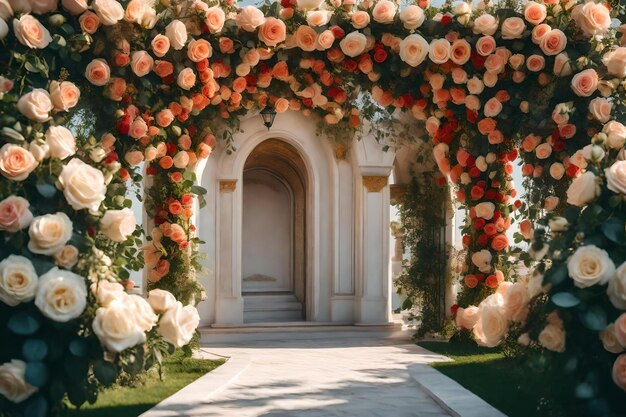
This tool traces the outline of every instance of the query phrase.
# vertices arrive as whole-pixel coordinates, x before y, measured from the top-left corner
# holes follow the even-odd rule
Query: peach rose
[[[457,328],[464,329],[472,329],[478,320],[478,311],[479,311],[478,307],[472,305],[466,308],[459,308],[457,311],[455,320]]]
[[[157,34],[151,41],[151,46],[154,54],[158,57],[162,57],[167,54],[170,48],[170,43],[169,38],[161,34]]]
[[[459,65],[463,65],[469,61],[471,54],[471,46],[466,40],[462,39],[456,39],[452,44],[450,52],[450,58],[455,64]]]
[[[316,10],[314,11],[308,11],[306,15],[306,20],[309,26],[318,27],[322,26],[327,25],[334,12],[327,10]]]
[[[493,97],[486,102],[484,108],[484,113],[486,117],[494,117],[498,115],[502,110],[502,104],[497,98]]]
[[[601,189],[596,177],[593,172],[587,171],[575,179],[570,185],[566,193],[568,203],[580,207],[582,207],[594,200],[600,195]]]
[[[139,77],[143,77],[151,72],[154,64],[153,58],[145,51],[141,50],[142,51],[136,51],[132,53],[131,62],[131,70]]]
[[[171,63],[167,61],[160,60],[156,60],[155,63],[153,70],[160,77],[166,77],[169,75],[173,74],[174,69],[172,63]]]
[[[607,135],[607,140],[606,142],[607,146],[613,149],[620,149],[624,146],[626,138],[626,127],[621,123],[617,121],[610,121],[606,124],[605,124],[602,131]]]
[[[17,109],[27,118],[36,122],[42,123],[50,119],[50,113],[53,109],[53,105],[49,93],[43,89],[33,89],[32,91],[20,97],[17,104]]]
[[[367,42],[367,37],[360,32],[356,31],[350,33],[341,40],[340,45],[342,52],[346,55],[350,57],[355,57],[359,55],[364,52]]]
[[[593,69],[587,69],[573,76],[571,83],[572,89],[578,96],[584,97],[588,97],[592,95],[597,89],[599,80],[597,72]]]
[[[555,75],[563,77],[569,76],[573,71],[570,61],[569,57],[566,52],[562,52],[555,57],[554,66],[553,71]]]
[[[496,47],[496,43],[495,39],[491,36],[482,36],[477,40],[476,45],[476,51],[482,56],[489,56],[494,52]]]
[[[239,27],[245,31],[249,32],[253,32],[256,28],[262,25],[265,21],[265,17],[262,11],[255,6],[246,6],[241,8],[235,18],[235,21]]]
[[[314,29],[307,25],[302,25],[298,27],[298,28],[294,36],[295,36],[296,45],[304,51],[311,51],[315,50],[316,45],[317,41],[317,33]]]
[[[68,11],[70,14],[75,16],[80,14],[87,10],[88,6],[86,0],[61,0],[61,3],[64,9]]]
[[[565,173],[565,168],[562,163],[554,162],[550,167],[549,174],[550,172],[551,177],[557,180],[561,179]]]
[[[536,157],[539,159],[547,159],[552,153],[552,148],[550,144],[548,143],[542,143],[535,148]]]
[[[626,78],[626,47],[619,47],[612,51],[607,53],[603,56],[602,61],[606,67],[608,73],[617,77],[622,78]]]
[[[24,181],[29,175],[38,165],[38,163],[34,156],[27,150],[17,145],[7,143],[0,148],[0,173],[7,179],[15,181]]]
[[[626,391],[626,354],[621,354],[615,361],[612,368],[612,377],[615,384],[622,390]]]
[[[189,163],[189,156],[187,152],[183,151],[179,151],[173,158],[173,163],[176,168],[182,169],[187,167]]]
[[[195,85],[196,81],[196,75],[192,68],[185,68],[179,72],[177,79],[177,83],[179,87],[185,90],[189,90]]]
[[[435,39],[430,43],[429,48],[429,58],[433,63],[440,64],[447,62],[450,57],[451,46],[449,41],[445,39]]]
[[[65,81],[61,82],[55,81],[51,81],[50,86],[50,97],[55,110],[60,111],[67,111],[78,103],[80,96],[80,91],[73,82]]]
[[[110,78],[110,67],[104,59],[93,59],[87,66],[85,72],[85,76],[89,82],[97,86],[104,86],[109,82]]]
[[[521,38],[526,28],[524,20],[518,17],[509,17],[503,21],[501,30],[502,38],[506,40],[519,39]]]
[[[353,13],[351,17],[351,22],[353,27],[357,29],[362,29],[368,26],[370,22],[370,14],[364,11],[358,11],[354,13]]]
[[[501,56],[496,54],[492,54],[487,57],[484,64],[486,70],[497,74],[501,73],[505,69],[506,61]]]
[[[91,6],[100,19],[103,25],[109,26],[114,25],[121,20],[124,16],[124,9],[120,3],[115,0],[94,0]]]
[[[612,164],[609,168],[605,169],[605,171],[607,182],[607,188],[612,191],[618,194],[626,195],[626,161],[622,160],[618,160]]]
[[[547,15],[547,9],[545,5],[538,3],[534,1],[529,1],[526,5],[524,9],[524,17],[530,24],[537,25],[541,23],[546,19]]]
[[[317,45],[316,49],[321,50],[326,50],[331,48],[335,40],[335,37],[332,31],[328,29],[319,34],[319,35],[317,39]]]
[[[399,16],[402,22],[404,27],[409,30],[414,30],[421,26],[425,19],[425,15],[423,10],[419,6],[415,5],[409,5],[402,9]]]
[[[416,34],[412,34],[403,39],[400,44],[400,57],[404,62],[413,67],[416,67],[421,64],[429,53],[429,43],[420,35]]]
[[[282,20],[271,17],[266,17],[264,24],[260,27],[258,36],[260,40],[268,46],[276,46],[280,43],[285,41],[286,37],[286,28],[285,24]]]
[[[481,34],[490,36],[494,35],[498,27],[498,22],[495,17],[489,14],[485,13],[480,16],[474,20],[473,29],[474,34]]]
[[[536,26],[535,26],[532,31],[531,36],[532,41],[536,44],[540,44],[542,39],[553,29],[547,24],[540,24]]]
[[[277,113],[282,113],[288,110],[289,108],[289,100],[286,99],[281,97],[277,100],[275,104],[275,108]]]
[[[140,151],[136,150],[134,151],[130,151],[125,153],[124,159],[132,166],[136,166],[140,164],[143,160],[143,153]]]
[[[529,56],[526,62],[526,66],[530,71],[534,72],[538,72],[542,70],[545,66],[545,59],[544,57],[540,55],[535,54],[530,56]]]
[[[171,110],[167,109],[163,109],[156,114],[156,121],[158,125],[162,127],[166,127],[170,125],[173,121],[174,120],[174,116]]]
[[[140,117],[138,117],[131,123],[128,134],[135,139],[140,139],[147,134],[148,127],[145,121]]]
[[[90,34],[94,34],[97,30],[100,24],[100,20],[96,14],[90,11],[85,11],[79,18],[79,23],[82,30],[86,33]]]
[[[48,44],[52,41],[52,37],[48,31],[37,19],[30,15],[26,14],[17,19],[13,19],[13,30],[18,41],[29,48],[38,49],[42,49],[48,46]]]
[[[583,33],[589,37],[604,34],[609,28],[611,24],[611,17],[609,11],[604,4],[590,1],[575,8],[572,13],[572,16]]]
[[[29,202],[24,198],[16,196],[9,196],[0,202],[0,230],[14,233],[29,226],[33,219],[33,215],[29,209]]]
[[[199,62],[212,56],[212,48],[210,44],[207,40],[203,39],[195,39],[188,43],[187,50],[187,55],[190,60],[194,62]]]
[[[379,23],[386,24],[392,23],[395,17],[396,12],[397,8],[396,4],[389,0],[380,0],[376,2],[376,3],[372,11],[372,16],[375,21]]]
[[[552,56],[556,55],[562,52],[565,48],[567,44],[567,39],[565,35],[562,31],[558,29],[554,29],[547,34],[542,38],[540,43],[540,47],[545,55]]]
[[[498,80],[498,73],[491,71],[487,71],[483,76],[483,80],[482,80],[485,86],[489,87],[493,87],[497,84]]]
[[[214,6],[209,8],[206,12],[205,23],[208,28],[210,33],[214,34],[222,31],[225,21],[225,14],[223,10],[218,6]]]

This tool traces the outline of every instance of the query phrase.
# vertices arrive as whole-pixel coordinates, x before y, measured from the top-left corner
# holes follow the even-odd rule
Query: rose
[[[128,135],[135,139],[140,139],[146,135],[148,131],[148,127],[146,121],[139,117],[133,121],[130,125]]]
[[[181,169],[186,168],[190,161],[188,153],[184,151],[180,151],[175,155],[173,159],[173,163],[175,167]]]
[[[103,25],[109,26],[114,25],[118,22],[123,19],[124,15],[124,9],[120,3],[115,0],[94,0],[91,6],[98,16]]]
[[[524,322],[528,316],[529,310],[529,304],[530,298],[525,284],[521,282],[517,282],[508,286],[505,291],[503,296],[504,300],[504,313],[508,319],[514,322]]]
[[[161,34],[157,34],[151,41],[151,46],[154,54],[158,57],[163,57],[168,52],[170,47],[170,43],[169,38]]]
[[[552,153],[552,146],[548,143],[542,143],[535,148],[535,153],[537,158],[540,159],[547,159]]]
[[[48,214],[34,218],[29,229],[29,235],[30,239],[28,243],[28,248],[30,252],[45,255],[52,255],[60,251],[67,242],[72,237],[72,222],[66,214],[58,211],[56,214]]]
[[[604,34],[609,29],[611,22],[610,12],[602,3],[588,2],[575,8],[572,13],[572,17],[576,20],[577,25],[587,37]]]
[[[493,97],[486,102],[484,108],[484,113],[486,117],[494,117],[498,115],[502,110],[502,104],[497,98]]]
[[[97,86],[102,86],[106,85],[109,81],[110,77],[110,68],[104,59],[93,59],[86,67],[85,72],[85,76],[89,82]]]
[[[597,284],[601,285],[606,284],[615,272],[615,266],[605,250],[599,248],[593,245],[580,246],[567,260],[567,267],[569,275],[574,281],[575,286],[581,288],[586,288]]]
[[[607,123],[610,119],[613,107],[613,104],[605,98],[601,97],[595,97],[589,104],[589,111],[595,119],[602,123]]]
[[[558,29],[554,29],[547,34],[541,39],[540,46],[541,49],[545,55],[552,56],[557,55],[562,52],[565,48],[567,44],[567,39],[565,35],[562,31]]]
[[[626,47],[619,47],[612,51],[607,53],[603,56],[602,61],[606,67],[609,74],[613,75],[620,78],[626,78]]]
[[[491,244],[491,248],[495,251],[499,252],[505,250],[509,245],[508,237],[504,234],[498,234],[492,239]]]
[[[50,126],[46,132],[45,137],[45,142],[49,149],[49,156],[60,159],[64,159],[75,154],[76,152],[76,141],[71,132],[66,128],[62,126]]]
[[[375,21],[379,23],[386,24],[393,23],[397,8],[396,4],[389,0],[379,0],[375,5],[372,11],[372,16]]]
[[[33,216],[29,209],[29,202],[24,198],[16,196],[9,196],[0,202],[0,231],[6,231],[14,233],[29,226],[32,222]]]
[[[549,172],[552,178],[559,180],[562,178],[565,173],[565,168],[562,163],[554,162],[550,167]]]
[[[494,54],[487,56],[484,64],[485,68],[489,73],[498,74],[505,69],[506,61],[501,56]]]
[[[144,298],[138,295],[130,295],[125,297],[124,302],[133,307],[133,318],[135,323],[141,331],[146,332],[150,331],[156,324],[158,320],[158,318],[151,306]]]
[[[527,58],[526,65],[529,70],[533,72],[538,72],[542,70],[545,66],[545,59],[544,57],[540,55],[534,54]]]
[[[64,166],[58,179],[58,187],[62,190],[67,201],[75,210],[88,209],[91,214],[97,214],[100,205],[104,199],[106,194],[106,186],[102,171],[87,164],[76,158],[72,158],[66,166]]]
[[[458,22],[462,25],[466,25],[471,21],[472,8],[467,2],[463,1],[458,1],[453,4],[453,11],[456,17]]]
[[[540,41],[553,29],[547,24],[539,24],[532,29],[531,38],[532,42],[538,45],[542,42]]]
[[[615,384],[620,388],[626,392],[626,354],[621,354],[615,361],[612,368],[612,377]]]
[[[185,68],[179,72],[177,79],[178,86],[185,90],[189,90],[195,85],[196,81],[196,76],[192,68]]]
[[[481,202],[475,206],[475,211],[476,217],[479,217],[488,220],[492,219],[494,214],[495,208],[496,208],[494,204],[490,202]]]
[[[587,69],[577,74],[572,78],[571,83],[572,90],[579,96],[584,97],[588,97],[592,95],[596,90],[598,85],[599,78],[597,72],[593,69]]]
[[[332,47],[333,44],[335,40],[335,36],[332,31],[328,29],[319,34],[319,35],[317,39],[317,44],[316,49],[321,50],[326,50]]]
[[[9,32],[9,28],[7,24],[4,20],[0,18],[0,40],[4,39],[8,34]]]
[[[459,65],[463,65],[468,62],[471,56],[471,46],[466,40],[462,39],[458,39],[453,42],[451,47],[450,54],[450,58],[455,64]],[[453,74],[454,77],[454,71]]]
[[[365,49],[367,42],[367,37],[360,32],[356,31],[350,33],[343,38],[340,43],[340,48],[344,54],[350,57],[355,57],[361,54]]]
[[[158,333],[168,342],[178,348],[179,348],[189,343],[199,323],[200,319],[196,308],[190,305],[183,307],[182,303],[178,302],[164,313],[159,322]]]
[[[39,309],[43,315],[56,322],[66,322],[76,318],[81,315],[85,308],[87,303],[87,289],[84,278],[72,272],[54,267],[39,278],[39,286],[35,298],[35,304]]]
[[[121,352],[126,349],[145,342],[147,336],[137,324],[134,319],[135,310],[134,305],[129,302],[124,298],[114,300],[105,307],[101,307],[96,310],[96,315],[92,323],[92,327],[94,332],[104,347],[111,352]]]
[[[123,299],[126,295],[124,288],[120,283],[107,281],[108,280],[100,280],[90,285],[90,290],[95,297],[97,302],[100,306],[105,307],[109,306],[112,302],[116,300]]]
[[[400,42],[400,50],[399,54],[402,61],[413,67],[416,67],[422,63],[428,54],[429,50],[429,44],[421,35],[413,34],[408,36]]]
[[[310,26],[317,27],[327,25],[333,15],[333,11],[323,10],[318,10],[314,11],[307,11],[306,18],[307,22]]]
[[[0,301],[12,307],[16,306],[20,303],[28,302],[34,299],[38,283],[38,277],[33,265],[29,259],[25,257],[16,255],[10,255],[0,262]]]
[[[609,324],[606,329],[599,332],[599,337],[602,343],[605,350],[612,353],[620,353],[624,351],[624,348],[620,345],[618,340],[616,336],[615,328],[615,324]]]
[[[445,39],[435,39],[430,43],[429,48],[429,58],[433,63],[440,64],[447,62],[450,57],[450,52],[451,46],[449,41]]]
[[[199,62],[212,56],[212,48],[210,44],[207,40],[203,39],[198,40],[194,39],[187,45],[188,51],[187,55],[190,60],[194,62]]]
[[[131,0],[126,4],[125,17],[125,21],[136,23],[140,23],[142,18],[146,12],[148,6],[146,1],[142,0]]]
[[[520,39],[525,31],[526,27],[524,20],[518,17],[509,17],[503,21],[501,29],[502,39],[509,40],[516,39]]]
[[[533,1],[531,1],[526,4],[524,11],[524,17],[530,24],[537,25],[541,23],[546,19],[547,15],[547,10],[544,4],[537,3]]]
[[[148,302],[153,309],[157,314],[161,314],[175,307],[177,302],[176,298],[169,292],[161,289],[151,290],[148,294]]]
[[[296,4],[299,9],[307,10],[310,9],[314,9],[318,8],[322,5],[323,1],[324,0],[297,0]]]
[[[484,85],[482,81],[477,77],[475,76],[473,77],[467,81],[467,86],[468,90],[471,94],[476,95],[481,94],[484,89]]]
[[[618,160],[612,164],[609,168],[605,169],[605,171],[607,182],[607,188],[612,191],[619,194],[626,194],[626,160]]]
[[[616,271],[615,276],[610,279],[608,284],[607,293],[612,304],[618,309],[622,310],[626,310],[626,261],[618,267]]]
[[[136,222],[134,214],[132,210],[128,208],[125,208],[120,210],[108,210],[100,220],[101,231],[111,240],[117,242],[125,242],[131,234],[135,231],[136,226]]]
[[[79,23],[82,30],[86,33],[90,34],[94,34],[97,30],[100,24],[100,20],[96,14],[89,11],[87,11],[80,15],[79,19]]]
[[[484,249],[474,253],[471,257],[472,262],[481,272],[486,273],[491,271],[491,267],[492,255],[488,250]]]
[[[404,27],[409,30],[414,30],[421,26],[425,20],[425,15],[423,10],[419,6],[415,5],[409,5],[400,11],[399,17],[402,22]]]
[[[558,325],[553,323],[549,323],[544,328],[539,334],[538,339],[539,343],[544,347],[549,350],[557,352],[565,352],[565,332],[562,327]]]
[[[61,0],[62,6],[71,14],[75,16],[80,14],[87,10],[88,6],[86,0]]]
[[[560,201],[558,197],[554,196],[548,196],[544,201],[544,209],[549,212],[554,210],[558,205]]]
[[[566,52],[562,52],[555,57],[554,66],[553,70],[554,74],[561,77],[565,77],[570,75],[573,71],[570,61],[569,57]]]
[[[131,70],[139,77],[143,77],[151,72],[154,64],[154,60],[146,51],[140,50],[132,53],[131,60]]]
[[[587,171],[572,181],[566,193],[568,203],[580,207],[582,207],[599,196],[601,192],[601,189],[596,177],[593,172]]]
[[[494,35],[498,27],[498,22],[495,17],[489,14],[485,13],[478,17],[474,20],[473,29],[474,34],[481,34],[490,36]]]
[[[35,387],[26,382],[25,371],[26,373],[26,363],[21,360],[12,359],[11,361],[0,365],[0,395],[4,396],[8,401],[15,403],[21,403],[39,390]]]
[[[53,109],[53,105],[48,92],[43,89],[37,88],[19,98],[17,105],[17,109],[27,118],[36,122],[42,123],[50,119],[50,113]]]
[[[18,41],[29,48],[38,49],[46,48],[52,40],[52,38],[49,32],[37,19],[30,15],[24,14],[18,19],[13,19],[13,30]]]
[[[66,269],[70,269],[74,267],[77,263],[79,254],[78,250],[75,246],[71,245],[66,245],[58,252],[54,256],[56,265]]]
[[[614,328],[615,336],[622,347],[626,347],[626,313],[623,313],[615,320],[614,324]]]
[[[61,82],[55,81],[51,81],[50,86],[50,98],[55,110],[60,111],[67,111],[78,103],[80,96],[80,91],[73,82],[65,81]]]
[[[314,29],[307,25],[302,25],[298,27],[298,28],[294,36],[295,37],[296,45],[301,49],[305,51],[311,51],[315,50],[317,39],[317,33]]]
[[[285,24],[282,20],[271,17],[267,17],[262,25],[259,30],[258,38],[268,46],[276,46],[280,43],[285,41],[286,37],[286,28]]]
[[[508,323],[503,310],[503,298],[500,294],[496,293],[489,296],[482,301],[479,306],[478,319],[473,329],[473,334],[478,345],[488,347],[496,347],[503,339],[508,330]]]
[[[478,311],[479,313],[479,308],[472,305],[466,308],[459,308],[457,311],[455,320],[457,328],[462,329],[472,329],[475,325],[479,318]]]
[[[607,139],[606,143],[610,148],[617,149],[621,149],[624,145],[626,138],[626,127],[621,123],[617,121],[610,121],[606,124],[605,124],[602,131],[607,135]]]
[[[210,33],[218,33],[222,31],[225,21],[225,14],[223,10],[218,6],[214,6],[209,8],[206,12],[205,23]]]
[[[166,26],[165,33],[170,42],[170,45],[176,50],[181,50],[184,46],[187,40],[188,36],[186,27],[184,23],[179,20],[175,19]]]
[[[357,29],[362,29],[368,26],[370,22],[370,14],[364,11],[358,11],[354,13],[353,13],[351,17],[351,22],[353,27]]]
[[[249,32],[253,32],[256,28],[262,25],[265,21],[265,16],[261,10],[254,6],[246,6],[241,8],[235,17],[235,21],[239,27],[245,31]]]

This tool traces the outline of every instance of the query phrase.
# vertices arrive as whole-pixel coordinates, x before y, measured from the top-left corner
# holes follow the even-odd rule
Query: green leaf
[[[34,386],[39,388],[43,388],[47,384],[48,380],[48,370],[46,366],[43,362],[30,362],[26,364],[25,374],[25,378],[28,383]]]
[[[93,368],[94,374],[99,381],[105,386],[110,386],[116,381],[118,374],[118,369],[116,365],[112,363],[99,360],[94,364]]]
[[[191,190],[191,192],[197,195],[204,195],[208,192],[207,191],[205,188],[195,185],[193,185],[190,190]]]
[[[27,361],[41,361],[47,356],[48,352],[48,347],[44,340],[38,339],[27,339],[24,343],[22,347],[22,353],[24,357]]]
[[[554,294],[551,298],[552,301],[556,306],[564,308],[571,308],[576,306],[580,304],[580,300],[576,296],[569,292],[561,292]]]
[[[33,334],[39,329],[40,325],[38,320],[30,314],[22,312],[19,312],[12,315],[7,324],[7,327],[15,334],[24,336]]]
[[[608,220],[601,225],[602,231],[607,238],[612,241],[616,243],[622,243],[626,239],[625,232],[625,224],[623,220],[617,217],[613,217]]]

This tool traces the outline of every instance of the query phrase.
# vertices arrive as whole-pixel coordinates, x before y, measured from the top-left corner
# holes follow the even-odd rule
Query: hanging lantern
[[[273,108],[268,105],[262,110],[261,110],[260,114],[263,120],[264,125],[268,128],[268,132],[273,124],[273,123],[276,116],[276,113]]]

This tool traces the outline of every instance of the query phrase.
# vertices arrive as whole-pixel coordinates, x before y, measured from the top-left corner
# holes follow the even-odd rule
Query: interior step
[[[292,294],[255,294],[253,295],[244,295],[244,323],[281,322],[303,320],[303,304]]]

